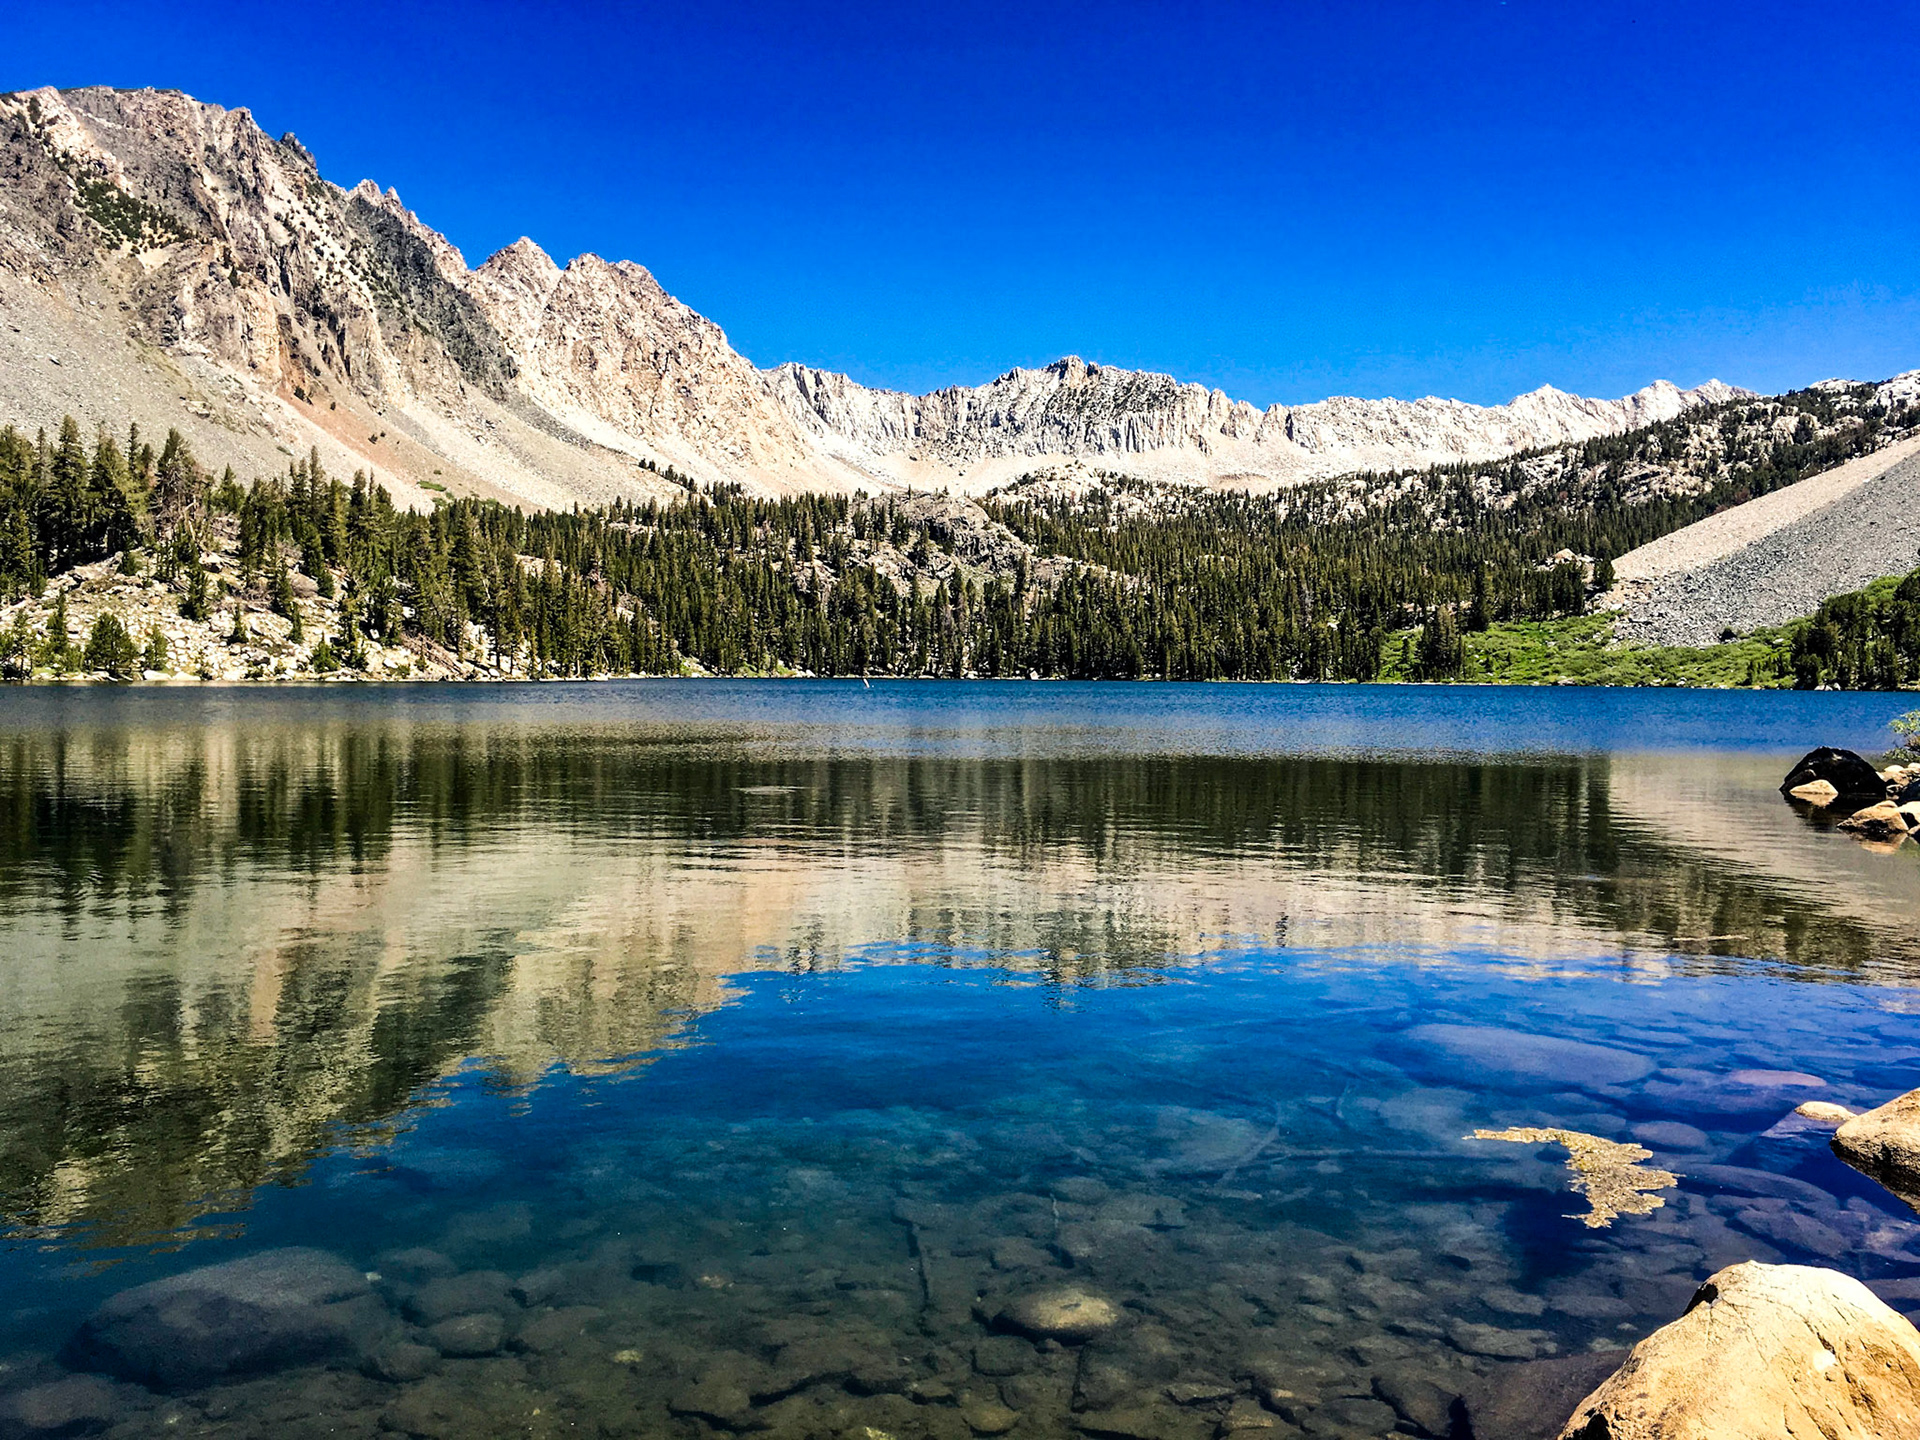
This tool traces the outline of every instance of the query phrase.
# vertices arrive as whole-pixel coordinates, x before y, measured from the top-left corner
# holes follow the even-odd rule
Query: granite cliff
[[[476,268],[387,189],[332,185],[293,134],[271,139],[249,115],[165,90],[45,89],[0,97],[0,413],[39,422],[133,413],[185,429],[204,459],[255,474],[315,445],[333,471],[371,470],[404,501],[442,490],[546,506],[671,493],[680,475],[778,493],[917,487],[979,492],[1046,465],[1083,460],[1143,478],[1260,489],[1314,477],[1498,458],[1513,452],[1620,432],[1740,393],[1716,382],[1684,391],[1662,381],[1622,400],[1591,400],[1544,388],[1502,405],[1342,398],[1265,410],[1173,377],[1066,360],[923,396],[883,391],[794,363],[762,371],[735,350],[719,326],[676,300],[641,265],[584,254],[562,267],[524,238]]]

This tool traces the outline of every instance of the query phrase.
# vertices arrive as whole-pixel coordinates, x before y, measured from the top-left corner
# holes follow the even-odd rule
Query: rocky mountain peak
[[[210,454],[255,453],[278,469],[277,452],[321,443],[333,464],[396,476],[468,476],[491,492],[546,503],[642,490],[656,483],[636,459],[766,491],[879,488],[982,490],[1043,468],[1085,461],[1151,479],[1261,489],[1319,476],[1487,458],[1633,427],[1738,393],[1716,382],[1687,392],[1663,381],[1618,401],[1589,400],[1545,386],[1504,406],[1346,398],[1262,409],[1171,375],[1093,364],[1077,356],[920,396],[877,389],[797,363],[761,372],[731,347],[721,326],[675,299],[643,265],[584,253],[562,266],[524,237],[470,270],[457,247],[370,179],[344,191],[321,179],[312,156],[290,135],[271,141],[243,108],[229,111],[168,90],[24,91],[0,102],[0,301],[39,328],[0,329],[0,404],[37,420],[98,410],[70,380],[47,385],[47,349],[86,344],[101,395],[154,394],[198,417],[225,416],[201,437]]]

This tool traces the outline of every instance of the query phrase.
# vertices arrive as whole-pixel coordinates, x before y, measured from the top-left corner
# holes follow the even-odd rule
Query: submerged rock
[[[1563,1038],[1493,1027],[1432,1023],[1413,1026],[1401,1036],[1408,1048],[1406,1063],[1465,1071],[1479,1081],[1510,1088],[1531,1089],[1543,1085],[1589,1089],[1632,1083],[1648,1076],[1655,1068],[1652,1060],[1636,1052]]]
[[[269,1251],[137,1286],[108,1299],[69,1341],[63,1358],[76,1369],[103,1371],[162,1390],[196,1386],[221,1377],[334,1358],[362,1358],[374,1352],[392,1331],[392,1315],[370,1289],[364,1273],[336,1256],[314,1249],[298,1247]]]
[[[0,1435],[11,1437],[62,1437],[91,1435],[105,1429],[123,1416],[125,1409],[119,1387],[94,1375],[71,1376],[29,1388],[0,1398]]]
[[[1640,1342],[1612,1377],[1580,1403],[1560,1433],[1560,1440],[1767,1440],[1781,1436],[1818,1436],[1825,1440],[1878,1440],[1920,1434],[1920,1332],[1853,1278],[1822,1268],[1744,1262],[1720,1271],[1701,1286],[1685,1315]]]
[[[1843,1122],[1830,1142],[1834,1151],[1846,1162],[1881,1183],[1915,1209],[1920,1211],[1920,1090],[1915,1090]]]
[[[1551,1440],[1558,1434],[1562,1418],[1609,1376],[1625,1356],[1621,1350],[1491,1367],[1484,1376],[1465,1379],[1464,1391],[1454,1403],[1451,1428],[1433,1433],[1468,1440]]]
[[[1007,1300],[994,1319],[997,1325],[1039,1339],[1052,1339],[1064,1344],[1081,1344],[1112,1329],[1120,1319],[1118,1307],[1103,1297],[1076,1286],[1053,1286],[1024,1293]]]

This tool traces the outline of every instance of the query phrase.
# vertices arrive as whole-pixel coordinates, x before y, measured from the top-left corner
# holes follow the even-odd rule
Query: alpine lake
[[[1475,1396],[1519,1373],[1576,1401],[1632,1343],[1679,1315],[1704,1277],[1743,1258],[1830,1265],[1920,1312],[1920,1216],[1829,1153],[1827,1132],[1790,1116],[1809,1098],[1865,1108],[1920,1085],[1920,852],[1866,845],[1797,813],[1776,791],[1792,759],[1820,743],[1881,751],[1899,695],[1482,688],[665,681],[590,685],[6,690],[0,702],[0,1433],[210,1436],[1119,1437],[1449,1435]],[[1563,1130],[1622,1160],[1577,1191],[1564,1146],[1474,1132]]]

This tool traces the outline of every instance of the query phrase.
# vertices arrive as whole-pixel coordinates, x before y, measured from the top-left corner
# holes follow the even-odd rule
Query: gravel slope
[[[1880,576],[1905,573],[1920,565],[1920,437],[1701,521],[1623,556],[1616,564],[1617,586],[1604,603],[1622,612],[1615,630],[1623,639],[1669,645],[1703,645],[1715,642],[1727,628],[1740,633],[1807,614],[1832,595],[1857,589]]]

